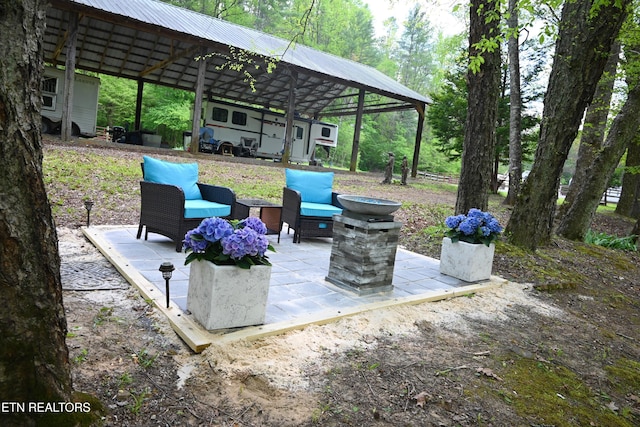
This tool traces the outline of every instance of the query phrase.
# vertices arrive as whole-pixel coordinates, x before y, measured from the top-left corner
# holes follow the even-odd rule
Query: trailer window
[[[331,135],[331,128],[329,127],[322,127],[321,132],[322,137],[329,138]]]
[[[43,94],[42,99],[42,109],[45,110],[55,110],[56,98],[55,94],[54,96],[50,95]]]
[[[214,107],[212,111],[212,120],[226,123],[228,119],[228,110],[223,108]]]
[[[296,138],[298,139],[302,139],[304,135],[304,129],[301,127],[296,127]]]
[[[236,125],[240,125],[245,126],[247,122],[247,114],[242,112],[237,111],[233,111],[232,116],[232,123]]]
[[[46,92],[55,94],[56,92],[57,94],[57,78],[47,77],[45,77],[42,82],[42,86],[41,88],[42,92]]]

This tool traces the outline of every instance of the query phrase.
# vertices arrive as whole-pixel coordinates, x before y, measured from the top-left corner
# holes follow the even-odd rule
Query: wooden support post
[[[67,49],[65,67],[65,81],[63,95],[62,120],[61,133],[61,140],[68,141],[71,139],[73,127],[72,126],[73,100],[74,79],[75,75],[76,55],[77,38],[79,23],[79,18],[77,13],[70,13],[69,18],[69,28],[68,30],[69,36],[67,40]]]
[[[417,173],[421,144],[422,137],[426,110],[426,104],[422,103],[416,107],[419,116],[416,134],[412,164],[411,169],[411,177],[416,179]]]
[[[353,141],[350,165],[350,171],[355,172],[357,168],[357,163],[359,148],[360,135],[362,124],[362,119],[364,107],[364,99],[365,93],[364,89],[360,89],[358,97],[358,102],[356,118],[354,133],[354,137]]]
[[[295,92],[297,84],[297,79],[298,75],[296,70],[290,69],[289,98],[286,119],[285,141],[282,159],[282,164],[286,166],[289,164],[291,154],[293,130],[294,124],[295,108],[296,96]]]
[[[193,116],[191,143],[189,147],[189,152],[196,153],[199,151],[199,136],[202,118],[202,101],[204,93],[204,87],[207,65],[207,61],[205,56],[206,52],[202,48],[200,56],[195,59],[198,61],[198,71],[195,92],[195,96]]]
[[[127,129],[128,131],[132,131],[141,130],[141,111],[143,99],[144,81],[141,79],[137,79],[137,93],[136,100],[135,115],[133,129]]]

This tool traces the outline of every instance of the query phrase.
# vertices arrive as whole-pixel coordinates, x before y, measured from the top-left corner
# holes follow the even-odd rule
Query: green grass
[[[586,234],[584,239],[585,243],[616,249],[628,251],[638,251],[637,246],[634,240],[637,236],[631,236],[619,237],[603,233],[599,233],[589,230]]]

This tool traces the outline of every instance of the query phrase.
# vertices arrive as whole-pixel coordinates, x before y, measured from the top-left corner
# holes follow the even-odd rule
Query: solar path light
[[[175,270],[174,265],[170,262],[163,262],[158,270],[161,272],[166,284],[166,307],[169,308],[170,302],[170,280],[172,276],[172,272]]]

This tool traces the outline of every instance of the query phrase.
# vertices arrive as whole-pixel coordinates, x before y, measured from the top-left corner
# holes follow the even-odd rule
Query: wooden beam
[[[65,83],[63,91],[62,121],[61,136],[61,141],[70,141],[72,134],[72,123],[73,101],[74,83],[76,59],[76,54],[77,38],[79,26],[79,17],[77,13],[70,13],[67,43],[67,48],[65,68]]]
[[[286,114],[285,148],[282,158],[282,164],[286,166],[287,164],[288,166],[291,153],[294,122],[296,97],[296,90],[298,75],[297,70],[290,70],[289,91],[288,106]]]
[[[365,89],[360,89],[358,97],[358,102],[354,134],[350,165],[350,171],[355,172],[357,168],[357,161],[359,149],[360,136],[362,124],[362,120],[364,108]]]
[[[417,172],[420,152],[421,146],[421,141],[422,137],[425,118],[425,104],[421,104],[415,107],[418,113],[418,121],[415,141],[414,148],[413,158],[411,170],[411,177],[414,178],[417,176]]]
[[[202,101],[204,93],[204,86],[206,74],[207,60],[205,49],[202,48],[200,57],[195,60],[198,62],[198,71],[195,92],[195,96],[193,116],[191,144],[190,143],[189,151],[196,154],[199,150],[199,136],[202,119]]]
[[[140,130],[141,124],[141,111],[143,99],[144,81],[140,79],[137,82],[137,92],[135,110],[134,127],[135,128],[131,130]]]
[[[200,46],[195,45],[187,49],[182,50],[174,54],[162,61],[140,72],[140,77],[143,77],[149,74],[158,69],[163,68],[169,64],[174,62],[179,59],[189,56],[193,56],[200,48]]]

